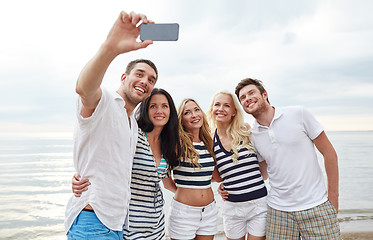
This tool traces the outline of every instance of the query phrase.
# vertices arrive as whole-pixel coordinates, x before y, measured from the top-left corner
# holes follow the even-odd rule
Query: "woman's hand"
[[[225,189],[224,191],[224,187],[223,183],[221,183],[218,188],[217,191],[221,196],[224,201],[227,200],[229,194],[228,193]]]
[[[75,197],[80,197],[82,193],[83,192],[88,190],[88,186],[92,183],[89,182],[89,179],[80,180],[81,178],[79,174],[75,173],[72,179],[72,192],[73,192]]]

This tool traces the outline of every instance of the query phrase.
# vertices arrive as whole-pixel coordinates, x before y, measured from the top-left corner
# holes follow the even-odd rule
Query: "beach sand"
[[[372,240],[373,238],[373,232],[351,232],[349,233],[342,233],[342,236],[343,240]]]
[[[373,240],[373,220],[371,219],[361,219],[363,220],[346,221],[340,222],[340,226],[343,240]]]
[[[342,233],[342,239],[345,240],[373,240],[373,232],[350,232],[346,233]],[[216,235],[214,239],[217,240],[224,240],[226,239],[224,235]]]
[[[366,220],[362,220],[346,221],[340,222],[341,235],[342,235],[343,240],[373,240],[373,220],[371,219],[364,219]],[[224,234],[220,234],[215,236],[214,240],[222,240],[226,239]]]
[[[373,240],[373,217],[370,211],[368,213],[360,214],[340,214],[339,222],[341,234],[343,240]],[[221,232],[219,234],[215,235],[214,240],[226,240],[225,233]],[[223,226],[221,224],[220,228],[221,230]],[[170,238],[165,238],[168,239]]]

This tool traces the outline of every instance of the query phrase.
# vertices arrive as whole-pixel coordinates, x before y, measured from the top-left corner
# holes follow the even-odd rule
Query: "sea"
[[[9,239],[13,240],[24,239],[66,239],[63,226],[65,206],[71,195],[71,181],[74,171],[72,156],[73,143],[72,133],[66,132],[64,133],[0,133],[0,239]],[[338,132],[326,132],[338,154],[339,160],[340,184],[340,208],[338,217],[341,225],[348,230],[367,222],[371,224],[373,220],[373,131],[354,131]],[[173,194],[164,189],[164,194],[166,203],[165,210],[167,214]],[[219,234],[223,233],[222,219],[219,212]],[[216,193],[216,200],[219,208],[222,203],[220,196]],[[323,162],[320,154],[319,161],[323,170]],[[218,184],[214,184],[212,189],[216,190]]]

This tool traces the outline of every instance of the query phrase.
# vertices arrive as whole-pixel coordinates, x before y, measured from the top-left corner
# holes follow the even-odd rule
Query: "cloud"
[[[17,1],[2,3],[0,10],[0,26],[2,30],[2,43],[0,47],[0,63],[2,67],[0,74],[0,121],[9,128],[11,122],[16,127],[29,125],[73,125],[75,118],[75,82],[82,68],[98,49],[121,10],[141,12],[156,22],[178,22],[180,26],[180,36],[178,42],[156,42],[147,48],[117,57],[106,73],[103,85],[115,89],[119,86],[120,76],[128,62],[136,58],[147,58],[153,60],[159,68],[159,81],[156,87],[163,87],[171,93],[177,103],[184,97],[195,97],[205,110],[209,105],[212,95],[218,90],[227,89],[233,92],[237,82],[247,76],[262,79],[268,91],[271,101],[275,106],[304,105],[311,110],[327,129],[342,130],[373,129],[366,119],[372,119],[373,111],[370,105],[373,99],[372,63],[373,19],[369,10],[373,4],[369,1],[295,1],[291,0],[263,2],[259,1],[174,1],[124,1],[71,1],[55,2],[38,0],[34,1]]]

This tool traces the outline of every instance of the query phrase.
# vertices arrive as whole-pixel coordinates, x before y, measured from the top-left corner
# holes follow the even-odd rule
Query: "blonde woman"
[[[226,91],[220,91],[214,95],[211,105],[207,113],[211,123],[212,128],[215,129],[214,136],[214,151],[217,163],[217,168],[223,182],[219,188],[219,194],[224,189],[222,196],[225,200],[223,206],[223,220],[225,233],[228,240],[243,240],[247,238],[249,240],[260,240],[265,239],[265,234],[267,207],[266,200],[267,191],[261,173],[255,150],[251,144],[249,137],[250,133],[249,129],[249,125],[244,123],[242,110],[234,95]],[[265,164],[263,161],[263,176],[267,177]]]
[[[185,99],[178,105],[179,133],[181,144],[181,156],[178,166],[173,169],[173,177],[177,188],[171,204],[168,223],[169,235],[171,239],[183,239],[212,240],[217,232],[217,224],[218,212],[211,187],[212,174],[214,179],[219,181],[217,172],[215,169],[215,159],[213,149],[213,141],[210,134],[210,129],[205,115],[200,107],[194,99]]]

